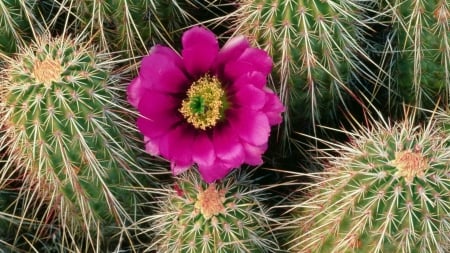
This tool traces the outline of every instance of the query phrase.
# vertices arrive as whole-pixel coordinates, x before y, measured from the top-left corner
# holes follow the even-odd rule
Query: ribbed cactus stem
[[[35,6],[37,1],[33,0],[28,1],[20,0],[0,0],[0,29],[1,33],[0,40],[0,57],[2,52],[7,55],[17,51],[18,43],[22,42],[26,38],[32,36],[32,24],[35,20]]]
[[[381,12],[385,13],[384,21],[392,30],[385,42],[385,48],[382,54],[385,62],[387,62],[385,70],[387,83],[384,84],[393,90],[389,98],[392,104],[391,113],[398,113],[402,108],[401,104],[405,103],[422,108],[433,109],[437,103],[445,107],[449,106],[450,92],[450,9],[448,1],[442,0],[425,1],[421,0],[385,0],[380,2]]]
[[[135,58],[147,53],[147,49],[151,47],[154,43],[166,43],[170,44],[174,42],[175,36],[181,34],[181,29],[187,27],[195,20],[190,12],[192,8],[197,6],[188,1],[157,1],[153,0],[147,1],[125,0],[89,0],[85,1],[69,0],[64,0],[60,2],[60,8],[63,12],[67,11],[68,15],[76,20],[75,24],[72,28],[78,31],[84,31],[92,36],[102,49],[117,52],[121,52],[126,57]]]
[[[373,80],[374,75],[363,62],[370,60],[361,43],[364,39],[363,32],[367,25],[364,21],[364,11],[370,1],[298,0],[245,0],[240,3],[237,12],[233,16],[235,23],[235,32],[249,36],[252,42],[265,50],[273,57],[274,63],[273,77],[275,85],[280,94],[280,98],[289,110],[285,116],[287,122],[286,127],[303,132],[311,132],[316,131],[315,126],[319,123],[332,123],[336,118],[338,107],[348,100],[354,94],[350,88],[352,82],[360,81],[357,75],[361,74],[368,79],[363,81],[370,85],[367,80]],[[288,135],[292,132],[287,130]]]
[[[253,186],[246,172],[234,172],[222,181],[209,184],[204,183],[197,171],[191,170],[179,176],[171,188],[160,192],[164,194],[159,198],[155,209],[155,213],[144,218],[139,223],[143,234],[154,235],[153,242],[144,246],[149,250],[155,250],[159,252],[247,252],[269,252],[276,249],[277,245],[270,231],[270,224],[273,220],[265,208],[262,202],[266,197],[264,191]]]
[[[431,119],[427,126],[416,125],[410,120],[391,124],[376,122],[367,128],[350,133],[351,143],[330,144],[332,152],[340,155],[326,154],[326,171],[311,175],[316,181],[306,188],[308,193],[304,199],[292,205],[292,220],[283,225],[290,239],[285,245],[292,252],[393,252],[448,252],[450,243],[450,141],[449,136],[435,120]]]
[[[126,109],[118,94],[121,88],[118,84],[118,78],[111,70],[113,62],[109,61],[106,54],[97,53],[90,45],[77,39],[63,37],[53,38],[43,35],[30,45],[21,49],[17,57],[8,59],[8,64],[4,71],[6,78],[0,80],[0,149],[7,152],[6,163],[0,175],[2,179],[19,175],[24,182],[19,195],[26,205],[34,208],[25,208],[17,215],[43,217],[42,223],[51,222],[59,225],[67,245],[75,245],[78,237],[82,238],[95,249],[100,230],[105,224],[114,224],[119,227],[131,218],[125,208],[133,208],[127,205],[134,202],[134,196],[126,188],[135,183],[131,172],[138,169],[133,156],[138,148],[132,141],[136,131],[126,113]]]

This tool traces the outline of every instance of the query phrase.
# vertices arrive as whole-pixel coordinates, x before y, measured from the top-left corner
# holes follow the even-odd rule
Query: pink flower
[[[172,171],[176,175],[196,164],[204,180],[208,182],[223,178],[233,169],[243,164],[256,165],[262,164],[262,154],[266,151],[271,125],[281,124],[284,108],[276,95],[266,85],[267,75],[271,72],[272,61],[265,51],[250,47],[249,43],[243,36],[230,39],[220,50],[218,41],[212,32],[202,27],[194,27],[183,33],[181,57],[170,48],[159,45],[154,46],[148,56],[144,57],[141,63],[139,74],[128,86],[128,101],[139,110],[140,116],[137,121],[137,126],[144,136],[146,151],[153,155],[160,155],[171,162]]]

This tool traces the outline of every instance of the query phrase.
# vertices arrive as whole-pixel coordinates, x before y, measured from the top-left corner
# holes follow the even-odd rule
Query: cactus
[[[9,58],[0,83],[0,150],[6,149],[6,162],[0,174],[2,181],[18,176],[23,182],[18,199],[25,202],[23,212],[15,215],[26,217],[42,218],[41,224],[51,223],[61,227],[62,248],[84,241],[88,244],[82,249],[91,252],[99,248],[98,239],[102,237],[103,227],[113,224],[118,227],[122,226],[131,219],[128,213],[133,206],[136,196],[126,189],[136,182],[131,172],[137,170],[138,166],[133,160],[138,148],[133,139],[137,132],[126,114],[125,102],[118,95],[124,87],[119,86],[119,76],[111,72],[112,63],[106,54],[97,53],[90,45],[77,38],[41,36],[34,43],[21,49],[16,58]]]
[[[287,124],[286,135],[290,135],[292,130],[310,133],[316,132],[316,124],[334,124],[339,106],[344,106],[343,102],[348,102],[353,93],[350,88],[352,82],[358,82],[358,73],[373,79],[373,74],[363,62],[369,59],[361,44],[366,26],[364,22],[364,10],[369,1],[333,0],[324,1],[320,0],[243,0],[235,13],[231,15],[234,19],[234,29],[236,33],[245,34],[264,50],[268,51],[274,60],[274,83],[283,102],[289,110],[285,116]]]
[[[64,0],[60,2],[60,12],[64,18],[63,22],[69,21],[74,23],[71,27],[75,33],[83,30],[95,38],[95,42],[103,49],[115,52],[123,51],[125,57],[136,57],[146,54],[150,44],[158,42],[173,43],[172,37],[183,28],[189,26],[194,19],[189,10],[195,6],[188,1],[162,1],[122,0],[88,0],[84,1],[72,0]]]
[[[301,188],[306,195],[300,202],[293,202],[290,214],[290,221],[285,222],[281,228],[288,239],[285,245],[292,252],[402,252],[406,253],[421,252],[444,253],[450,250],[450,137],[433,118],[426,126],[414,124],[411,116],[406,120],[392,124],[380,120],[369,127],[350,133],[351,142],[347,143],[330,143],[331,152],[326,154],[325,171],[309,175],[314,181],[306,187]]]
[[[142,234],[153,235],[152,241],[145,244],[146,251],[153,250],[160,252],[214,252],[218,253],[245,252],[269,252],[277,246],[269,228],[272,220],[262,202],[267,198],[264,189],[258,188],[249,178],[250,173],[237,170],[229,174],[223,181],[207,184],[202,179],[196,170],[188,170],[175,179],[172,189],[160,190],[161,195],[158,199],[156,209],[153,214],[140,220],[138,224]]]
[[[380,16],[380,22],[384,23],[390,27],[390,32],[385,42],[385,47],[382,53],[385,71],[389,75],[381,75],[383,84],[391,89],[387,99],[382,101],[390,101],[389,108],[391,115],[401,114],[402,102],[421,108],[433,109],[439,100],[441,106],[445,108],[449,106],[450,94],[450,6],[447,0],[385,0],[379,2],[381,10],[385,15]]]
[[[9,54],[13,53],[17,51],[17,42],[22,40],[28,36],[29,38],[32,29],[30,24],[33,22],[33,11],[35,4],[35,0],[31,1],[17,0],[0,0],[0,29],[1,33],[0,40],[0,53]]]

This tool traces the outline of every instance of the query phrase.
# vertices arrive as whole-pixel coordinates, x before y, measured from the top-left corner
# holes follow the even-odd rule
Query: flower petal
[[[282,115],[281,115],[285,110],[285,108],[281,102],[278,97],[273,91],[268,88],[265,88],[266,96],[266,102],[262,110],[266,115],[268,118],[270,126],[271,125],[276,125],[281,123],[282,121]]]
[[[202,75],[210,70],[219,51],[219,44],[213,32],[202,27],[198,26],[190,29],[185,32],[182,37],[182,47],[183,45],[182,53],[183,61],[185,65],[186,69],[191,75],[194,79],[198,78]]]
[[[244,142],[243,145],[245,152],[245,163],[256,166],[261,164],[263,163],[262,156],[265,151],[266,151],[267,147],[267,143],[260,146],[255,146]]]
[[[250,84],[241,87],[236,93],[233,97],[234,100],[237,105],[247,107],[253,110],[257,110],[262,109],[266,102],[265,93],[263,90],[259,89],[254,86]]]
[[[154,156],[159,155],[159,148],[153,140],[145,136],[144,135],[145,151]]]
[[[271,71],[272,67],[272,60],[270,56],[264,51],[256,48],[247,48],[237,60],[228,63],[225,67],[225,71],[224,73],[227,78],[231,80],[236,80],[240,76],[247,73],[254,71],[261,72],[262,74],[267,76]]]
[[[189,126],[182,124],[173,129],[169,134],[168,139],[169,148],[168,153],[168,157],[167,158],[171,161],[172,165],[172,169],[176,169],[178,170],[186,167],[190,167],[193,163],[192,156],[192,147],[194,140],[195,132],[191,130]]]
[[[182,120],[181,115],[177,111],[178,103],[179,103],[178,99],[170,95],[154,91],[145,93],[140,102],[138,106],[139,113],[142,115],[137,120],[137,126],[140,131],[146,136],[152,138],[159,136],[168,132],[178,123]]]
[[[250,45],[248,41],[245,37],[241,35],[241,36],[234,37],[227,41],[225,44],[220,50],[217,56],[217,58],[214,64],[213,68],[217,74],[221,75],[223,71],[225,65],[229,62],[236,60],[245,50],[246,49],[250,47]]]
[[[168,94],[163,93],[155,91],[144,93],[138,105],[138,109],[141,115],[149,117],[155,117],[157,116],[166,117],[168,112],[176,112],[181,103],[180,99],[175,97]]]
[[[215,181],[215,180],[219,180],[222,179],[227,176],[227,174],[234,168],[231,168],[219,161],[218,161],[213,164],[214,165],[208,166],[199,166],[199,171],[203,179],[206,183],[211,183]]]
[[[144,94],[146,90],[142,87],[142,81],[140,77],[139,76],[134,79],[131,82],[128,86],[127,89],[127,99],[130,104],[136,108],[137,108],[142,95],[143,94]]]
[[[180,122],[180,119],[171,117],[162,117],[158,119],[151,119],[143,117],[139,117],[136,122],[136,124],[139,130],[143,135],[148,137],[152,139],[168,133],[170,131]]]
[[[212,140],[217,157],[222,160],[231,167],[235,167],[240,166],[243,162],[245,158],[242,145],[240,142],[239,138],[234,131],[229,125],[226,125],[221,127],[216,128],[213,132],[213,136]]]
[[[192,164],[182,164],[178,163],[178,164],[174,162],[171,162],[171,170],[173,174],[175,176],[180,174],[184,172],[190,168],[191,168]]]
[[[262,89],[266,85],[267,81],[267,76],[261,73],[262,72],[252,71],[240,76],[239,78],[234,81],[233,85],[233,89],[238,89],[249,84],[251,84],[258,88]]]
[[[159,91],[171,93],[177,93],[184,92],[188,87],[190,82],[186,75],[185,76],[184,70],[179,67],[173,57],[167,56],[167,54],[155,53],[156,54],[151,54],[143,58],[140,69],[139,74],[146,87]]]
[[[170,48],[165,46],[160,45],[156,45],[152,47],[149,53],[150,54],[161,54],[165,56],[173,62],[177,66],[181,69],[185,68],[184,67],[184,65],[182,59],[177,53],[177,52]]]
[[[253,145],[257,146],[265,144],[268,140],[270,133],[270,127],[269,122],[266,115],[260,112],[250,110],[244,107],[240,109],[234,109],[230,112],[229,121],[234,130],[239,136],[243,140]]]
[[[196,137],[192,147],[193,158],[194,162],[198,164],[200,166],[211,166],[215,160],[216,157],[213,144],[210,139],[205,132],[200,132]]]

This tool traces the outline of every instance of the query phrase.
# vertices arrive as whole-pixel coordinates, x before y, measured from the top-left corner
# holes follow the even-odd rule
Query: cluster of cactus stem
[[[315,181],[302,189],[306,192],[306,198],[291,206],[291,220],[285,223],[283,228],[287,236],[286,247],[293,252],[437,252],[441,253],[448,252],[450,243],[450,142],[449,131],[442,128],[442,121],[431,120],[427,125],[417,125],[410,119],[392,124],[380,121],[367,128],[352,133],[350,143],[342,144],[332,144],[331,150],[340,153],[339,157],[330,153],[326,155],[327,165],[323,173],[309,174]],[[450,126],[450,117],[446,115],[446,125]]]
[[[366,25],[363,21],[366,1],[327,1],[313,0],[309,1],[287,0],[243,0],[233,17],[235,22],[234,27],[236,33],[247,35],[255,44],[265,50],[273,57],[274,65],[273,77],[275,85],[283,102],[289,109],[285,116],[287,134],[293,134],[289,129],[311,133],[315,131],[316,124],[331,123],[336,120],[339,107],[345,105],[353,95],[350,87],[352,82],[357,82],[359,74],[364,73],[364,77],[374,78],[373,74],[363,62],[369,59],[361,43]]]
[[[78,32],[82,31],[91,35],[102,48],[114,52],[122,52],[125,57],[130,58],[136,58],[146,54],[149,47],[155,43],[162,43],[173,45],[181,35],[182,30],[186,28],[195,21],[194,10],[199,10],[203,7],[200,1],[191,2],[190,0],[178,1],[156,1],[152,0],[148,1],[134,0],[90,0],[86,1],[70,0],[64,0],[59,3],[59,9],[64,11],[65,15],[62,15],[60,22],[65,22],[65,19],[75,23],[72,27]]]
[[[222,1],[196,0],[173,1],[147,0],[0,0],[0,252],[95,252],[122,251],[125,243],[130,251],[185,252],[277,252],[280,246],[289,252],[450,252],[450,116],[446,111],[421,123],[412,117],[393,123],[377,120],[368,127],[358,126],[359,131],[347,132],[351,140],[346,143],[324,142],[330,147],[317,162],[325,171],[307,175],[314,181],[291,200],[288,219],[284,216],[273,230],[275,219],[264,205],[272,200],[264,189],[255,184],[253,175],[244,169],[235,171],[222,180],[207,185],[194,169],[184,172],[165,187],[154,182],[151,169],[143,171],[139,160],[141,141],[133,122],[136,115],[126,103],[123,80],[136,72],[136,60],[147,53],[151,46],[158,43],[176,47],[184,30],[198,23],[207,16],[232,22],[228,34],[245,34],[254,45],[267,51],[274,60],[271,81],[288,111],[284,115],[284,141],[296,137],[296,131],[317,136],[319,125],[336,126],[340,109],[351,114],[352,100],[364,103],[363,94],[369,99],[377,98],[395,119],[403,116],[403,103],[430,110],[440,107],[450,111],[450,6],[448,0],[240,0],[236,5]],[[367,38],[379,28],[387,32],[376,44]],[[367,51],[375,48],[380,50],[368,55]],[[133,236],[131,228],[139,233]]]
[[[31,23],[34,22],[33,17],[34,17],[35,7],[36,1],[10,0],[0,0],[0,29],[1,33],[0,40],[0,52],[4,54],[9,54],[13,53],[17,51],[17,43],[24,40],[24,38],[31,35]]]
[[[17,56],[7,60],[7,66],[3,71],[5,76],[0,83],[0,127],[1,131],[0,148],[6,150],[7,160],[1,172],[2,183],[19,177],[23,182],[19,194],[26,208],[19,209],[15,215],[37,217],[40,213],[43,218],[42,222],[53,222],[62,228],[64,244],[70,245],[83,237],[95,250],[101,227],[110,224],[123,225],[130,219],[126,207],[132,207],[134,197],[126,188],[135,182],[131,172],[139,168],[133,160],[138,149],[133,141],[135,128],[130,121],[120,95],[119,78],[110,71],[113,64],[106,56],[96,52],[90,45],[79,40],[66,37],[41,36],[31,45],[21,48]]]
[[[429,1],[419,0],[384,0],[379,2],[379,22],[388,27],[389,32],[383,41],[384,47],[381,53],[383,62],[381,62],[385,72],[381,77],[382,84],[389,88],[388,99],[384,98],[383,102],[390,101],[388,109],[394,114],[401,114],[402,103],[408,104],[422,108],[433,109],[438,102],[444,108],[449,107],[450,90],[450,6],[447,0],[433,0]]]
[[[159,252],[215,252],[219,253],[246,252],[270,252],[278,247],[270,230],[270,226],[273,221],[263,203],[268,196],[263,189],[256,188],[256,184],[250,180],[250,172],[236,170],[219,182],[207,184],[201,178],[197,171],[192,169],[182,174],[176,178],[170,189],[164,190],[158,199],[154,214],[147,216],[138,222],[142,234],[149,234],[155,236],[146,244],[146,250],[155,250]]]

